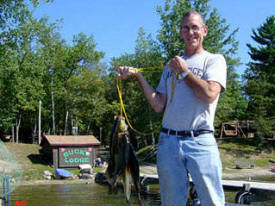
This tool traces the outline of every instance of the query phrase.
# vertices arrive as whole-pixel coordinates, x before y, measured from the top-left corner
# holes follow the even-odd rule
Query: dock
[[[232,180],[223,180],[223,186],[226,187],[230,187],[241,188],[244,186],[242,185],[247,185],[249,184],[251,189],[258,190],[265,190],[274,191],[275,193],[275,183],[261,182],[248,181]]]
[[[224,190],[231,191],[236,191],[235,202],[238,204],[228,203],[224,204],[227,206],[236,206],[249,205],[251,200],[251,196],[252,194],[256,194],[260,196],[263,200],[267,200],[274,199],[275,197],[275,183],[263,182],[244,181],[240,180],[222,180],[222,182]],[[157,174],[149,174],[141,173],[140,176],[141,184],[144,190],[148,190],[148,185],[155,184],[159,184],[159,179]],[[192,184],[192,179],[189,175],[189,180],[191,184],[191,188],[190,191],[192,191],[195,195],[196,191],[192,189],[194,189],[194,184]]]
[[[222,180],[224,188],[239,189],[243,188],[244,185],[249,185],[251,190],[263,190],[274,191],[275,193],[275,183],[261,182],[248,181],[238,180]],[[140,174],[141,182],[143,185],[154,184],[158,184],[158,175],[155,175],[142,173]],[[192,182],[191,176],[190,178],[190,182]]]

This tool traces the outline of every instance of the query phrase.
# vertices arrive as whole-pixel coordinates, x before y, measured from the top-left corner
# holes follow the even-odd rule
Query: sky
[[[58,19],[64,19],[59,31],[64,39],[70,44],[74,35],[83,32],[88,36],[93,35],[97,45],[96,49],[104,52],[105,56],[104,61],[108,62],[113,57],[118,57],[123,54],[128,53],[133,53],[136,45],[136,41],[139,28],[142,26],[146,33],[156,37],[157,33],[160,28],[160,18],[156,10],[157,5],[163,7],[165,0],[55,0],[51,3],[42,3],[34,12],[34,16],[38,18],[45,16],[49,16],[51,23]],[[255,41],[251,39],[252,29],[256,29],[264,23],[267,17],[275,14],[275,0],[213,0],[209,2],[211,8],[217,8],[218,12],[221,17],[226,19],[226,23],[229,24],[232,31],[237,28],[239,28],[236,38],[239,43],[239,49],[236,57],[240,58],[242,65],[237,68],[237,73],[242,74],[247,66],[244,65],[251,61],[246,44],[249,43],[256,46]]]

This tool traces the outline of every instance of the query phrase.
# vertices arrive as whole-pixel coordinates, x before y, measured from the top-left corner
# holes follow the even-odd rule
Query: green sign
[[[93,159],[92,150],[92,148],[59,148],[59,166],[64,167],[72,167],[77,166],[80,164],[91,164]]]

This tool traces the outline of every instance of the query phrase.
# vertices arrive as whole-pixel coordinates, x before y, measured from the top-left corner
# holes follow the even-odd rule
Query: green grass
[[[16,158],[18,164],[20,165],[23,172],[22,177],[23,175],[23,180],[38,180],[43,179],[43,171],[46,170],[51,171],[49,172],[54,173],[54,168],[50,167],[46,162],[43,162],[42,157],[39,151],[40,150],[40,146],[39,145],[31,144],[24,144],[18,143],[20,144],[12,143],[6,143],[5,145],[7,146],[8,150],[14,154]]]
[[[266,141],[262,144],[259,144],[258,139],[232,138],[221,139],[223,140],[218,139],[218,145],[221,156],[223,167],[234,168],[235,166],[235,161],[252,161],[255,165],[255,167],[265,168],[269,168],[275,164],[270,162],[269,163],[269,159],[275,159],[275,148],[274,141],[270,140],[271,141]],[[153,145],[149,145],[137,151],[138,160],[143,161],[146,156],[150,151]],[[155,159],[152,160],[155,161]]]
[[[15,155],[17,163],[21,166],[23,174],[22,173],[23,180],[43,180],[43,171],[47,170],[54,174],[54,168],[49,166],[43,159],[42,156],[39,151],[42,148],[38,145],[34,144],[26,144],[18,143],[20,144],[12,143],[5,143],[5,144],[9,151]],[[69,169],[72,174],[74,175],[78,175],[80,174],[80,170],[78,169]],[[95,167],[94,169],[93,167],[93,172],[95,172],[103,170],[103,168],[99,168]]]
[[[271,141],[265,141],[264,143],[260,144],[257,139],[234,138],[227,138],[227,139],[220,140],[218,144],[220,152],[223,165],[223,167],[234,168],[235,166],[235,161],[244,161],[253,162],[256,168],[260,168],[265,169],[269,168],[275,164],[270,162],[269,163],[269,159],[275,159],[275,150],[274,141],[270,140]]]
[[[93,170],[94,173],[100,172],[104,170],[104,168],[100,167],[94,167]]]

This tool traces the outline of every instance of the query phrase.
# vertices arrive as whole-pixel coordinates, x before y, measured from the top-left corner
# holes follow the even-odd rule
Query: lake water
[[[52,185],[27,185],[18,187],[11,195],[11,206],[16,205],[16,201],[22,202],[24,199],[27,203],[27,206],[120,206],[125,205],[125,199],[124,195],[121,190],[115,195],[109,195],[107,191],[108,191],[108,187],[104,185],[92,184],[54,184]],[[135,196],[131,198],[132,204],[134,206],[138,205]]]
[[[125,198],[123,192],[119,191],[117,195],[111,194],[113,195],[108,194],[108,188],[106,185],[90,184],[53,184],[51,185],[23,185],[18,187],[11,195],[11,206],[21,205],[28,206],[121,206],[125,205]],[[155,185],[149,188],[152,195],[146,197],[144,196],[142,197],[144,201],[146,206],[160,205],[158,190],[158,186]],[[253,205],[275,206],[275,196],[274,199],[267,201],[263,203],[258,202],[254,202]],[[233,203],[236,192],[226,192],[226,201]],[[138,206],[138,203],[134,194],[131,198],[131,206]]]

